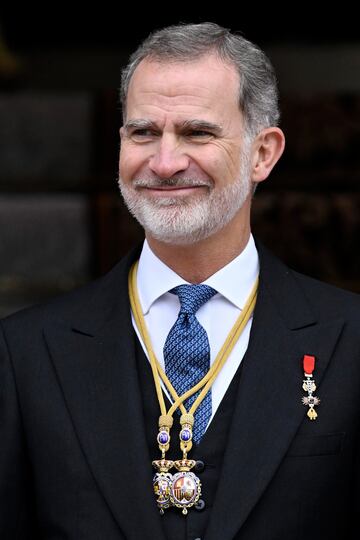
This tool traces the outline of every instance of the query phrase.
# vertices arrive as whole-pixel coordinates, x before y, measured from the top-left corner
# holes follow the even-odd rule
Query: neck
[[[195,284],[202,283],[212,275],[229,263],[241,253],[248,243],[250,235],[250,224],[249,222],[239,227],[234,231],[234,227],[229,225],[217,233],[205,239],[195,243],[187,245],[179,245],[166,243],[155,239],[148,234],[146,236],[149,245],[154,254],[165,264],[185,280],[190,283]]]

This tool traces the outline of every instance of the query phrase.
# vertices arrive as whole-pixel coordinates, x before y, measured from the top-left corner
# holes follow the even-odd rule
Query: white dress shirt
[[[259,272],[259,259],[254,240],[251,234],[245,249],[231,262],[207,279],[204,284],[212,286],[218,293],[197,310],[196,316],[199,322],[206,330],[210,346],[210,363],[213,363],[218,353],[245,304]],[[188,283],[167,266],[153,253],[145,239],[139,262],[137,278],[137,284],[140,303],[155,355],[161,365],[165,371],[163,349],[168,333],[176,321],[180,308],[179,296],[167,292],[176,286]],[[209,425],[241,362],[247,349],[252,321],[252,316],[248,322],[211,389],[212,395],[212,416]],[[147,357],[147,352],[133,318],[133,325]],[[163,389],[172,403],[173,401],[163,384]]]

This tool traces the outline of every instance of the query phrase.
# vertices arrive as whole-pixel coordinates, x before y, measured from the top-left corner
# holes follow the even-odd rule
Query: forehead
[[[137,67],[130,82],[127,99],[127,116],[146,112],[151,113],[188,113],[201,111],[205,114],[217,113],[225,115],[227,110],[231,115],[238,107],[239,76],[234,66],[224,62],[215,55],[211,54],[190,62],[162,62],[145,59]]]

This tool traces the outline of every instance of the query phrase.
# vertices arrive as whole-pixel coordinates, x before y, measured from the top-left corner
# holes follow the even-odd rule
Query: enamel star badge
[[[316,391],[316,385],[313,379],[313,374],[315,367],[315,357],[308,355],[304,355],[303,360],[304,378],[302,387],[305,392],[307,392],[307,395],[302,397],[302,402],[304,405],[309,407],[307,414],[310,420],[315,420],[318,416],[315,410],[315,406],[319,405],[320,399],[312,394]]]

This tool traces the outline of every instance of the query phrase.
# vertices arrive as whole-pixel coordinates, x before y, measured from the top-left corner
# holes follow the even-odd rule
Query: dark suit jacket
[[[44,305],[21,312],[2,321],[0,337],[0,540],[26,539],[107,540],[165,540],[152,491],[151,458],[146,441],[140,391],[134,352],[135,338],[131,323],[127,287],[127,273],[134,254],[120,262],[110,273],[93,283]],[[205,538],[209,540],[319,540],[360,538],[358,518],[350,525],[352,517],[360,511],[359,492],[360,347],[358,297],[291,271],[262,247],[258,245],[261,265],[260,286],[247,355],[216,497]],[[316,356],[315,378],[321,400],[316,421],[310,421],[301,400],[303,375],[302,360],[304,354]]]

